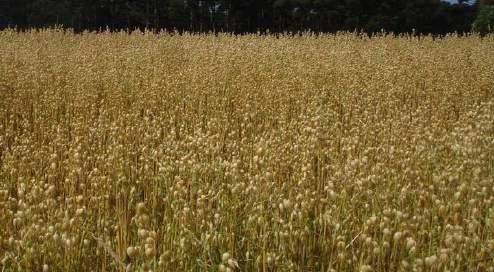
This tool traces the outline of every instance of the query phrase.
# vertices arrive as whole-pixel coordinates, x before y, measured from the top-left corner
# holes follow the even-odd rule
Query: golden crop
[[[372,39],[352,34],[285,36],[180,35],[143,33],[86,33],[78,35],[54,29],[23,33],[7,30],[0,32],[0,271],[411,271],[494,271],[494,37],[450,36],[442,38],[381,35]]]

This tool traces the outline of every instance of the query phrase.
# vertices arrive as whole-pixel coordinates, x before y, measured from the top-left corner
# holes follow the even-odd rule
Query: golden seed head
[[[431,267],[436,264],[437,260],[437,258],[434,254],[433,256],[427,257],[425,258],[425,262],[426,266]]]
[[[145,211],[145,204],[141,202],[142,203],[138,203],[136,207],[136,211],[137,215],[143,215]]]
[[[227,252],[226,252],[222,254],[222,261],[225,263],[230,259],[231,255]]]
[[[145,250],[145,254],[147,257],[151,257],[154,256],[155,252],[154,248],[152,247],[146,247]]]
[[[372,272],[373,270],[371,266],[369,265],[362,265],[359,270],[361,272]]]
[[[137,255],[137,251],[135,247],[128,247],[126,250],[127,255],[132,258],[135,258]]]
[[[393,235],[393,239],[396,243],[397,242],[402,238],[402,233],[400,232],[395,232],[395,234]]]

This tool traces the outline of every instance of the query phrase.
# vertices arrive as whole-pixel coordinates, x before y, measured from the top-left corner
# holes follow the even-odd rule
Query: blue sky
[[[453,3],[457,3],[459,1],[455,0],[444,0],[447,2]],[[470,0],[469,3],[473,3],[476,1],[474,0]]]

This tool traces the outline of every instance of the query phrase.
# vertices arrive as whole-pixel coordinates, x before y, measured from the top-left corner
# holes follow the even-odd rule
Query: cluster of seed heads
[[[444,38],[380,35],[371,38],[348,33],[316,35],[245,36],[153,33],[85,33],[78,35],[57,30],[22,31],[6,30],[0,31],[0,267],[6,271],[386,271],[494,271],[494,54],[494,37],[448,35]]]

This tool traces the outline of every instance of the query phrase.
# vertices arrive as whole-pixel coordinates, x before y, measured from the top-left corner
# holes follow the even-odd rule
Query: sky
[[[459,1],[455,0],[444,0],[447,2],[453,3],[457,3]],[[473,3],[476,1],[474,0],[470,0],[469,3]]]

